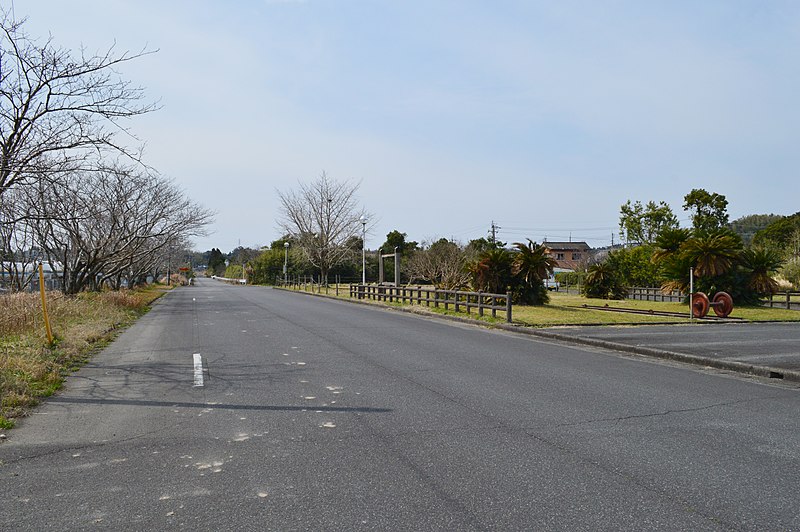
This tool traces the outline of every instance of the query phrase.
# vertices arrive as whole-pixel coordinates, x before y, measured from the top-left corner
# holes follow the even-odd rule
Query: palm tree
[[[517,242],[514,245],[518,252],[513,259],[513,268],[514,274],[520,276],[526,284],[531,284],[542,281],[552,275],[554,269],[557,265],[557,261],[549,255],[546,247],[542,244],[538,244],[527,238],[528,244]]]
[[[757,294],[761,295],[774,293],[778,289],[778,284],[772,276],[780,269],[784,262],[776,251],[765,249],[745,249],[740,256],[740,263],[748,274],[748,287],[755,291]]]
[[[476,289],[487,291],[491,293],[504,293],[507,289],[511,279],[512,265],[512,261],[510,253],[505,248],[497,248],[493,249],[487,249],[479,254],[477,261],[468,266],[469,271],[473,276],[473,283]]]
[[[689,283],[689,269],[692,265],[682,252],[682,248],[691,237],[691,230],[683,228],[670,228],[662,231],[654,243],[656,249],[651,258],[652,262],[659,265],[666,279],[661,286],[662,292],[668,292],[676,290],[682,292],[688,292]]]
[[[606,262],[592,264],[588,269],[584,289],[586,296],[592,298],[609,298],[616,299],[621,298],[622,289],[619,285],[616,274],[612,267]]]
[[[695,273],[698,277],[714,278],[723,275],[733,267],[741,251],[741,241],[731,234],[724,231],[716,231],[706,234],[702,234],[691,238],[681,245],[680,252],[694,265]]]
[[[662,231],[654,243],[656,249],[652,257],[652,261],[657,263],[667,261],[677,255],[681,247],[691,236],[691,230],[682,228],[670,228]]]
[[[512,274],[521,281],[521,287],[520,299],[531,304],[542,304],[547,302],[549,298],[543,281],[551,275],[557,265],[556,260],[549,256],[546,246],[538,244],[527,238],[528,244],[518,242],[514,243],[517,253],[513,256]]]

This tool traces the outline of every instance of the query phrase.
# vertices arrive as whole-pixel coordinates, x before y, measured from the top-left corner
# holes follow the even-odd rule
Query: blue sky
[[[545,2],[521,1],[243,0],[238,2],[129,0],[15,0],[16,17],[29,16],[27,31],[67,46],[99,50],[115,42],[119,50],[159,49],[157,53],[127,65],[122,73],[162,103],[162,110],[132,122],[132,130],[147,143],[146,161],[182,185],[191,197],[218,213],[212,236],[196,240],[197,249],[263,245],[279,237],[277,189],[285,191],[326,172],[331,178],[361,182],[359,197],[376,219],[367,247],[377,247],[394,228],[419,241],[445,236],[464,241],[486,235],[492,220],[498,222],[502,241],[583,239],[593,246],[608,245],[618,229],[619,207],[628,200],[667,201],[683,221],[682,197],[695,187],[727,195],[731,219],[750,214],[800,212],[799,152],[796,133],[800,118],[800,3],[773,1],[641,1]]]

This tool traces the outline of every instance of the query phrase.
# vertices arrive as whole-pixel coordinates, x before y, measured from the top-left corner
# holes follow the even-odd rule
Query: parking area
[[[641,347],[714,359],[794,371],[800,371],[800,323],[744,323],[740,324],[704,323],[695,325],[632,327],[583,327],[548,329],[565,337],[585,338],[637,347]]]

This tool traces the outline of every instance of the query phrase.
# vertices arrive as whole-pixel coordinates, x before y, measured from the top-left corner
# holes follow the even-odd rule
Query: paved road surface
[[[94,361],[69,379],[65,390],[11,433],[0,449],[0,520],[3,530],[133,529],[266,530],[653,530],[800,529],[800,396],[794,386],[772,384],[537,339],[262,288],[233,286],[203,280],[198,286],[174,290]],[[192,353],[200,353],[210,368],[203,387],[194,387]]]
[[[551,329],[564,335],[596,339],[630,345],[661,349],[672,352],[787,370],[800,371],[800,323],[724,324],[720,322],[694,325],[639,327],[583,327]]]

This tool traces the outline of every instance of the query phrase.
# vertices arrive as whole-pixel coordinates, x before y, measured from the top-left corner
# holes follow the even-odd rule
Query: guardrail
[[[469,315],[472,309],[477,309],[479,316],[484,316],[484,310],[490,310],[492,317],[497,317],[497,311],[506,312],[506,322],[512,322],[512,306],[510,294],[499,294],[453,290],[445,290],[421,286],[413,287],[409,286],[401,287],[378,285],[350,284],[350,297],[360,299],[370,299],[380,301],[405,303],[423,305],[429,307],[449,309],[452,305],[454,311],[460,312],[463,307]]]
[[[233,284],[247,284],[247,283],[246,279],[231,278],[227,278],[219,276],[211,276],[212,279]]]

